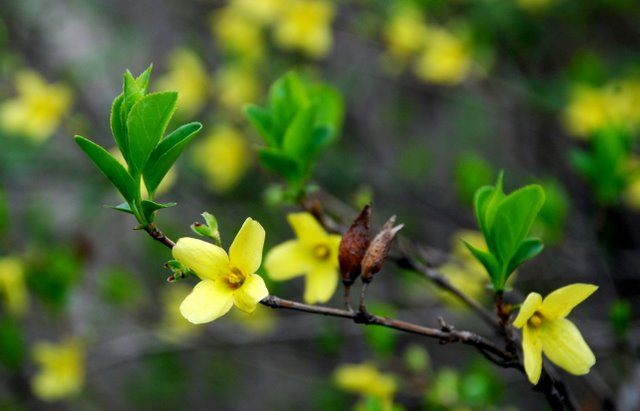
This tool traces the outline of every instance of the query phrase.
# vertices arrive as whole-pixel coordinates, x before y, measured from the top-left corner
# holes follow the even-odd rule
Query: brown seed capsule
[[[404,223],[394,227],[396,216],[394,215],[385,223],[381,230],[371,242],[361,262],[361,273],[363,282],[368,283],[373,279],[373,275],[381,269],[388,254],[391,243],[399,230],[403,228]]]
[[[371,205],[366,205],[343,236],[340,244],[338,257],[343,283],[346,286],[350,286],[360,274],[361,270],[361,262],[370,242],[369,233],[370,229]]]

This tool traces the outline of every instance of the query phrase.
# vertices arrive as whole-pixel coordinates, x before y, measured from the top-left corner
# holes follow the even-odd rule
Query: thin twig
[[[150,223],[143,228],[154,240],[158,241],[164,245],[171,249],[175,246],[175,242],[168,238],[154,223]]]

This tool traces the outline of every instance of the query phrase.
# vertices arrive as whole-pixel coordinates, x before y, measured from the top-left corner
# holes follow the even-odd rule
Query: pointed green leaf
[[[147,163],[143,171],[143,175],[146,187],[151,197],[166,174],[189,143],[197,134],[202,128],[202,124],[195,122],[187,124],[183,125],[175,130],[160,142],[151,154]]]
[[[501,290],[504,284],[499,284],[501,273],[500,267],[498,262],[492,254],[486,251],[481,250],[475,247],[469,243],[465,241],[463,241],[465,245],[472,254],[485,268],[496,290]]]
[[[81,136],[74,136],[76,142],[80,147],[96,165],[100,170],[113,184],[129,203],[133,202],[136,196],[136,185],[133,179],[121,164],[109,153],[105,149],[89,140]]]
[[[278,147],[278,141],[272,134],[272,123],[269,110],[250,104],[244,107],[243,111],[245,116],[252,126],[265,141],[267,145],[274,148]]]
[[[313,97],[312,98],[316,108],[316,125],[322,125],[331,126],[333,130],[333,134],[330,136],[333,140],[338,136],[338,132],[342,126],[344,115],[344,102],[342,96],[338,90],[328,85],[321,84],[313,87],[311,91]]]
[[[301,170],[297,162],[287,154],[281,151],[272,149],[265,148],[259,150],[258,153],[259,159],[263,167],[284,177],[286,180],[291,181],[299,179]]]
[[[157,210],[168,208],[175,206],[177,203],[173,202],[164,204],[158,203],[148,200],[142,200],[141,204],[142,212],[146,222],[153,222]]]
[[[143,170],[149,157],[160,141],[173,114],[176,106],[177,97],[177,93],[173,92],[162,92],[149,94],[140,99],[133,107],[127,118],[127,126],[129,141],[131,165],[137,170]]]
[[[534,238],[526,238],[520,245],[514,256],[510,260],[508,267],[505,273],[508,276],[514,271],[523,263],[539,254],[544,249],[544,245],[540,239]]]
[[[544,191],[540,185],[529,185],[513,192],[503,199],[497,208],[494,224],[492,228],[492,233],[496,244],[497,258],[505,264],[509,262],[527,236],[532,225],[544,202]]]
[[[321,125],[314,128],[311,133],[311,140],[309,146],[309,157],[312,158],[314,157],[331,143],[333,139],[332,138],[335,134],[333,127],[328,125]]]
[[[123,120],[125,120],[135,104],[143,97],[147,94],[148,87],[150,76],[152,69],[152,64],[136,79],[128,69],[124,74],[123,91],[124,96],[123,115]]]
[[[114,99],[110,115],[110,123],[112,134],[118,148],[122,154],[127,164],[129,164],[129,150],[126,126],[122,121],[122,108],[124,100],[124,95],[122,93]]]
[[[125,202],[126,203],[122,203],[115,206],[105,206],[105,207],[113,209],[117,211],[126,212],[124,213],[134,214],[134,213],[129,204]]]
[[[301,160],[305,163],[308,156],[311,144],[311,131],[313,124],[314,108],[311,106],[299,109],[289,125],[284,136],[283,145],[283,151],[292,157]]]

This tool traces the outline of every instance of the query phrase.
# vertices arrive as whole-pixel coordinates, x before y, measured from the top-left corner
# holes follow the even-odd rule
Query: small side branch
[[[170,249],[171,249],[175,246],[175,242],[169,238],[153,223],[149,223],[144,229],[153,239],[161,243]]]

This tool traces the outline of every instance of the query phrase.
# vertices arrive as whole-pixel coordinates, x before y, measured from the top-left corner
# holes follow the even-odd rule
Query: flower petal
[[[270,278],[277,281],[282,281],[290,279],[310,271],[314,265],[315,261],[308,248],[301,242],[297,240],[289,240],[271,249],[267,255],[265,261],[265,267]]]
[[[536,311],[539,309],[542,302],[542,298],[540,294],[532,292],[527,297],[521,306],[520,310],[517,316],[513,322],[513,326],[517,328],[522,328]]]
[[[324,303],[330,300],[336,290],[338,282],[338,274],[336,268],[332,265],[328,264],[324,264],[315,267],[312,271],[307,274],[304,296],[304,301],[309,304],[320,303]]]
[[[254,274],[259,269],[262,259],[262,254],[265,237],[265,230],[258,222],[250,218],[247,218],[238,232],[229,250],[229,254],[231,265],[237,268],[246,275]]]
[[[199,324],[212,321],[227,313],[233,305],[233,291],[227,287],[223,281],[219,281],[203,280],[196,285],[193,290],[184,300],[180,306],[180,311],[187,320],[195,324]]]
[[[180,238],[172,250],[172,254],[175,259],[192,270],[202,279],[216,280],[219,276],[229,273],[229,259],[226,252],[222,248],[207,242],[193,238],[186,237]]]
[[[313,215],[307,212],[303,212],[299,213],[292,213],[288,214],[288,220],[298,239],[308,247],[313,247],[319,243],[326,243],[327,232],[325,230],[315,218]]]
[[[529,380],[532,384],[537,385],[541,374],[542,366],[542,346],[539,329],[527,326],[526,325],[523,329],[522,347],[524,356],[524,365],[527,376]]]
[[[550,293],[544,299],[540,311],[545,317],[552,320],[566,317],[571,311],[575,307],[598,289],[598,286],[587,284],[576,283],[560,288]]]
[[[551,361],[572,374],[577,375],[582,375],[587,374],[596,361],[595,356],[585,341],[577,327],[570,321],[563,318],[551,321],[544,321],[540,328],[540,337],[542,341],[542,348],[545,354]]]
[[[234,304],[241,310],[245,312],[250,313],[254,311],[259,301],[268,296],[269,292],[262,278],[255,274],[253,274],[248,276],[243,284],[233,295]]]

